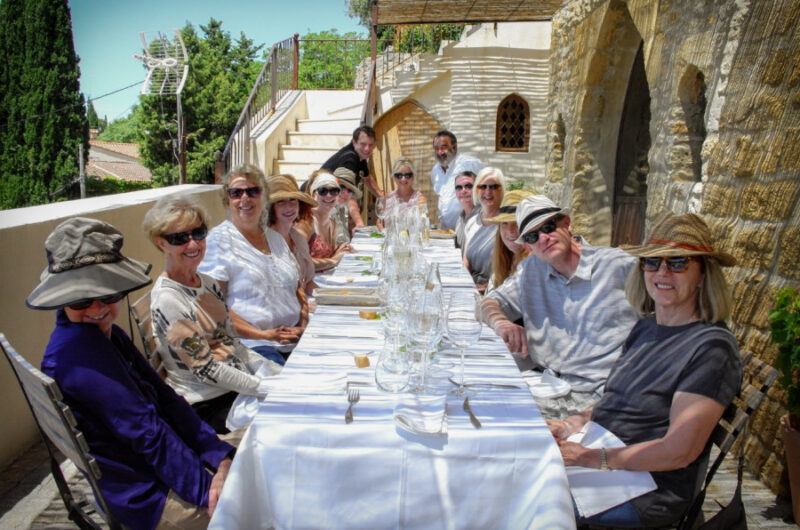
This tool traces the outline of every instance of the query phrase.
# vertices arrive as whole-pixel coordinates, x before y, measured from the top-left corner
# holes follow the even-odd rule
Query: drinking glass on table
[[[473,291],[456,291],[451,293],[448,305],[446,319],[446,326],[449,339],[460,349],[460,367],[459,386],[449,393],[461,397],[470,394],[464,385],[464,362],[465,348],[477,342],[480,336],[482,324],[476,318],[476,309],[480,301],[478,293]]]

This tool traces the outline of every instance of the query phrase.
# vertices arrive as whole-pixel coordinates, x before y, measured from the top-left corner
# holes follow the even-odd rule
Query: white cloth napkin
[[[281,375],[269,378],[262,381],[259,386],[259,391],[264,390],[268,394],[276,392],[305,393],[339,393],[344,391],[347,383],[347,371],[339,371],[341,372],[310,374],[300,374],[296,372],[290,377]]]
[[[396,424],[403,429],[414,434],[428,434],[443,435],[447,433],[447,424],[445,411],[446,403],[446,395],[427,396],[408,394],[399,395],[395,406],[393,416]]]
[[[597,514],[656,489],[656,484],[649,472],[618,470],[602,471],[598,469],[575,466],[566,468],[571,493],[580,514],[585,517]],[[592,449],[619,447],[626,445],[612,433],[596,423],[588,421],[582,430],[571,435],[568,440]]]
[[[522,374],[524,379],[528,385],[531,393],[535,398],[546,399],[552,399],[564,396],[570,393],[571,389],[571,385],[565,381],[551,374],[531,370],[527,371]]]

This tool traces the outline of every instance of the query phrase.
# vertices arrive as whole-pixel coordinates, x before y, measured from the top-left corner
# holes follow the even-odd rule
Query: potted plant
[[[789,479],[792,496],[793,513],[796,524],[800,524],[800,294],[792,288],[785,288],[778,292],[774,311],[770,313],[772,342],[778,345],[779,351],[776,364],[782,375],[779,381],[787,390],[787,400],[788,414],[781,418]]]

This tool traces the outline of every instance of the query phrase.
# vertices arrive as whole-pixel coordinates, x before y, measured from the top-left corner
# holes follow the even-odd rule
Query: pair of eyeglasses
[[[456,185],[455,188],[456,191],[468,190],[472,190],[473,188],[473,184],[469,183],[469,184],[460,185]]]
[[[501,186],[498,184],[481,184],[477,186],[478,189],[482,191],[486,189],[495,190],[499,189]]]
[[[394,173],[394,178],[399,179],[411,179],[415,176],[412,172],[402,173],[397,172],[399,173]]]
[[[107,296],[106,297],[98,298],[70,304],[66,306],[73,310],[84,310],[88,308],[96,301],[98,301],[106,305],[111,305],[116,303],[120,301],[126,295],[118,294]]]
[[[657,257],[645,257],[640,259],[640,268],[646,272],[656,272],[660,269],[662,261],[666,261],[666,267],[669,272],[678,273],[682,273],[687,270],[690,262],[697,258],[691,257],[671,257],[667,258]]]
[[[531,245],[535,244],[538,240],[541,233],[550,234],[556,230],[556,222],[553,218],[542,225],[539,229],[531,231],[523,235],[523,241]]]
[[[341,189],[337,188],[320,188],[316,190],[319,195],[322,196],[330,195],[335,197],[339,195]]]
[[[262,188],[257,186],[252,187],[242,188],[228,188],[227,193],[230,199],[239,199],[246,193],[249,198],[258,198],[262,192]]]
[[[204,240],[208,233],[208,228],[204,225],[200,226],[188,231],[179,232],[167,234],[163,234],[161,237],[167,241],[171,246],[181,246],[187,244],[191,239],[197,242]]]

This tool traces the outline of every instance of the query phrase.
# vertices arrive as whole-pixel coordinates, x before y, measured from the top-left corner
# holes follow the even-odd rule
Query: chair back
[[[150,293],[149,291],[132,303],[128,297],[129,318],[131,325],[131,330],[135,326],[142,344],[142,352],[152,367],[159,375],[162,379],[166,379],[167,373],[160,355],[158,352],[152,324],[152,319],[150,305]]]
[[[101,470],[96,460],[89,452],[89,448],[83,434],[77,429],[77,421],[69,408],[63,401],[63,396],[56,382],[51,378],[34,367],[14,350],[4,335],[0,332],[0,346],[15,374],[51,456],[51,469],[70,518],[82,528],[100,528],[74,498],[56,460],[49,444],[53,445],[83,473],[92,487],[99,509],[111,528],[122,528],[112,515],[97,482],[101,475]]]

